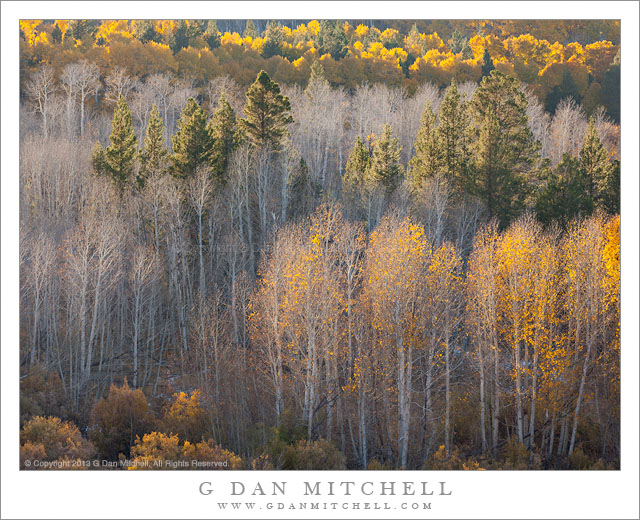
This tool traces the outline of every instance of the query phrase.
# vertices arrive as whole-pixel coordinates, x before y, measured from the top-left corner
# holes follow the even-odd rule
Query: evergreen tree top
[[[264,71],[260,71],[255,81],[248,90],[246,94],[247,102],[243,110],[246,118],[241,120],[241,127],[245,134],[254,145],[259,147],[269,143],[275,151],[281,148],[283,138],[288,134],[287,125],[294,121],[290,114],[291,107],[288,97],[281,94],[279,85],[270,79],[269,75]]]

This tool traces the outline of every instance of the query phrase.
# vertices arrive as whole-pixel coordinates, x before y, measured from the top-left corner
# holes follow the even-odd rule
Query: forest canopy
[[[292,21],[272,22],[193,20],[23,20],[20,25],[22,70],[25,74],[44,62],[59,70],[69,63],[83,59],[95,62],[104,76],[115,67],[126,67],[132,76],[140,78],[159,72],[175,74],[204,83],[217,76],[227,75],[243,86],[248,86],[260,70],[266,70],[276,82],[305,84],[313,61],[320,60],[332,85],[354,88],[365,81],[403,87],[411,94],[424,82],[432,82],[441,87],[448,85],[453,77],[457,82],[480,81],[488,59],[491,66],[526,83],[549,110],[553,111],[561,99],[568,96],[583,104],[588,114],[602,104],[614,120],[619,120],[619,40],[620,22],[611,20],[497,21],[417,21],[413,22],[357,21]]]

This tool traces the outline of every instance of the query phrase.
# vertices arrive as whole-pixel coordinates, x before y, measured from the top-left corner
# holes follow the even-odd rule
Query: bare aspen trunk
[[[409,413],[411,396],[410,395],[411,361],[411,347],[408,347],[406,351],[401,337],[397,337],[398,363],[398,405],[399,409],[398,434],[399,463],[401,468],[406,469],[409,435],[410,417]]]
[[[480,381],[480,422],[481,428],[482,448],[482,452],[486,454],[487,448],[487,444],[485,420],[486,413],[485,394],[485,382],[484,359],[482,349],[482,345],[480,345],[478,352],[479,357]]]
[[[29,364],[32,368],[37,358],[37,347],[38,325],[40,317],[40,304],[39,291],[36,287],[34,298],[33,324],[32,331],[32,340],[30,358]]]
[[[584,389],[591,350],[591,342],[587,341],[587,352],[583,364],[582,372],[579,389],[574,415],[570,444],[569,445],[568,455],[571,455],[574,449],[580,409],[582,397],[583,397]]]
[[[493,408],[492,447],[492,453],[494,457],[496,457],[499,438],[499,421],[500,399],[499,370],[499,354],[497,342],[494,342],[493,348],[494,356],[494,363]]]
[[[567,425],[567,419],[566,414],[562,419],[560,434],[558,444],[557,455],[561,457],[564,453],[564,448],[566,435]]]
[[[448,456],[450,452],[450,383],[449,351],[449,339],[448,334],[445,340],[445,399],[446,403],[445,420],[445,449]]]
[[[200,296],[202,300],[206,300],[206,292],[205,273],[203,253],[203,235],[202,231],[203,227],[202,220],[202,207],[198,207],[198,241],[199,263],[199,282]]]
[[[530,418],[529,427],[529,440],[528,444],[529,448],[533,448],[534,444],[535,426],[536,401],[537,399],[537,375],[536,370],[538,359],[537,349],[534,354],[533,365],[534,369],[533,370],[532,380],[531,395]]]
[[[553,452],[554,440],[555,434],[556,414],[555,411],[552,415],[550,430],[550,434],[548,452],[548,456],[552,458]]]
[[[358,401],[359,436],[360,446],[360,450],[362,465],[362,469],[366,469],[367,465],[367,435],[366,412],[366,408],[365,391],[362,382],[359,388]]]
[[[85,109],[84,111],[85,103],[85,97],[83,92],[80,97],[81,97],[81,111],[80,132],[80,136],[84,138],[84,121],[85,117],[84,115]]]
[[[427,423],[426,427],[428,432],[427,451],[427,457],[432,452],[433,438],[433,413],[432,396],[433,374],[433,360],[435,348],[435,338],[431,337],[429,344],[429,352],[427,362],[426,385],[425,391],[426,413],[426,419]]]
[[[520,341],[516,340],[514,345],[515,357],[516,390],[517,418],[517,427],[518,441],[523,444],[523,416],[521,392],[521,377],[520,354]],[[518,331],[516,328],[515,333],[515,337],[518,338]]]
[[[86,365],[86,309],[87,305],[86,300],[87,285],[86,274],[85,272],[80,298],[81,298],[80,317],[81,338],[80,345],[80,370],[78,382],[79,383],[78,387],[84,384],[84,372]]]
[[[246,220],[247,230],[247,240],[249,248],[250,267],[252,276],[255,276],[256,272],[254,247],[252,233],[252,224],[249,200],[249,167],[247,164],[244,169],[245,177],[244,187]]]

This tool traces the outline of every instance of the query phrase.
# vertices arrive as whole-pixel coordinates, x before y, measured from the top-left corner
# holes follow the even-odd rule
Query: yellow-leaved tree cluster
[[[274,240],[271,253],[261,271],[261,284],[253,299],[252,332],[265,349],[261,352],[277,422],[287,409],[303,416],[308,438],[318,436],[339,442],[365,469],[372,459],[399,467],[427,466],[440,443],[449,455],[455,447],[497,458],[510,438],[543,459],[571,455],[591,442],[601,458],[614,447],[616,432],[599,421],[618,406],[609,383],[619,379],[618,290],[619,257],[617,253],[619,216],[608,220],[600,216],[574,222],[565,233],[543,229],[529,216],[522,217],[501,233],[492,224],[479,231],[466,262],[452,243],[433,244],[422,226],[405,217],[387,216],[367,238],[362,230],[342,220],[338,208],[326,205],[306,222],[281,232]],[[464,417],[472,409],[475,418]]]
[[[266,70],[277,82],[306,84],[312,63],[320,59],[331,84],[354,89],[364,81],[404,87],[412,94],[426,80],[445,87],[454,78],[460,83],[479,80],[492,67],[529,85],[543,103],[554,108],[561,99],[569,95],[592,110],[601,105],[614,107],[620,101],[614,84],[619,73],[619,22],[599,21],[601,25],[558,20],[541,30],[527,24],[474,21],[439,24],[390,22],[384,30],[350,21],[312,21],[291,26],[271,21],[261,33],[249,21],[243,32],[221,31],[213,20],[23,20],[20,24],[23,66],[26,71],[46,62],[60,70],[67,64],[84,59],[95,62],[104,75],[115,67],[126,68],[131,75],[141,78],[154,73],[165,72],[204,82],[217,76],[228,75],[241,85],[247,86],[260,70]]]

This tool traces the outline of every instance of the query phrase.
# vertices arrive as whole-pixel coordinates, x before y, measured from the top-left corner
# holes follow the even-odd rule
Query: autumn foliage
[[[411,27],[401,23],[383,30],[361,24],[354,26],[347,22],[332,24],[315,20],[292,27],[276,23],[261,34],[220,31],[215,27],[215,44],[210,37],[213,33],[206,20],[94,20],[22,20],[21,28],[23,58],[27,64],[50,63],[57,68],[83,57],[96,62],[103,71],[124,66],[137,77],[160,72],[184,75],[202,81],[221,75],[229,75],[242,85],[248,85],[262,68],[278,82],[305,84],[312,63],[320,59],[330,83],[352,88],[365,81],[405,87],[410,93],[427,80],[444,87],[454,78],[459,82],[481,80],[486,49],[496,69],[530,85],[538,97],[554,107],[563,95],[572,95],[577,99],[588,98],[591,105],[609,104],[607,97],[616,95],[602,89],[619,47],[619,22],[600,22],[601,28],[573,26],[569,21],[548,21],[544,29],[524,22],[459,21],[443,24],[419,22]],[[574,32],[581,35],[581,43],[572,40]]]
[[[617,21],[540,22],[539,27],[525,21],[394,22],[382,29],[339,21],[306,21],[292,28],[277,22],[247,24],[241,36],[236,21],[170,20],[22,21],[22,89],[20,108],[20,286],[21,462],[100,459],[117,469],[606,469],[620,466],[620,130],[611,98],[620,66]]]

